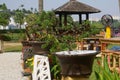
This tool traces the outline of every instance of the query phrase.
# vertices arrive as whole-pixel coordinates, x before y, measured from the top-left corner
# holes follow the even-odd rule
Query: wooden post
[[[119,64],[119,68],[120,66],[120,54],[119,57],[119,63],[118,61]]]
[[[62,14],[59,14],[59,26],[62,26]]]
[[[0,40],[0,53],[4,52],[3,51],[3,42],[4,41]]]
[[[79,24],[82,24],[82,16],[83,15],[79,14]]]
[[[86,14],[86,20],[89,20],[89,14]]]
[[[117,68],[116,67],[116,57],[117,56],[113,55],[113,69]]]
[[[81,50],[84,50],[84,40],[82,40],[80,44],[81,46]]]
[[[67,14],[64,14],[64,26],[67,26]]]
[[[105,53],[102,52],[102,67],[104,67],[104,63]]]

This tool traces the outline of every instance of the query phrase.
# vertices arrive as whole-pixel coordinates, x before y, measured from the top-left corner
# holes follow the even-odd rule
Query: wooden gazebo
[[[64,25],[67,25],[67,15],[76,14],[80,15],[79,16],[79,22],[81,25],[82,21],[82,14],[86,15],[86,20],[89,20],[89,14],[94,13],[102,12],[100,10],[85,4],[77,1],[78,0],[70,0],[70,1],[61,6],[56,9],[55,8],[55,13],[59,15],[59,19],[60,23],[58,24],[62,25],[62,16],[64,16]]]

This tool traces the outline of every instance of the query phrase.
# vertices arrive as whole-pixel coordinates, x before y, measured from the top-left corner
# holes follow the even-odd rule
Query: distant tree
[[[4,2],[1,6],[0,4],[0,9],[3,10],[7,10],[6,4]]]
[[[116,28],[120,27],[120,23],[119,20],[115,20],[114,18],[113,23],[113,28]]]
[[[33,12],[33,8],[31,6],[31,12]]]
[[[0,5],[0,25],[6,26],[6,24],[7,26],[10,20],[10,12],[7,8],[5,4],[1,4],[3,5]]]
[[[35,8],[34,12],[37,13],[37,9]]]
[[[20,7],[24,8],[22,7],[24,7],[23,3]]]
[[[25,15],[23,11],[18,9],[15,11],[15,13],[14,18],[15,22],[20,24],[20,29],[21,27],[21,26],[24,22],[24,19]]]

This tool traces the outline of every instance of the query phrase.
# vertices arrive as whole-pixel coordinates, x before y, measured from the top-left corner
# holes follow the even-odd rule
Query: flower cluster
[[[25,63],[27,66],[28,67],[33,71],[34,59],[34,57],[30,57],[32,58],[28,58],[25,62]]]

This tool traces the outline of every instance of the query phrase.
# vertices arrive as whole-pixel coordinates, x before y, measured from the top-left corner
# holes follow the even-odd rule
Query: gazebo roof
[[[55,9],[55,13],[57,14],[62,13],[67,13],[71,14],[84,13],[82,14],[87,13],[95,13],[102,12],[100,10],[86,4],[79,2],[76,0],[70,0],[70,1],[59,7],[60,8]]]

